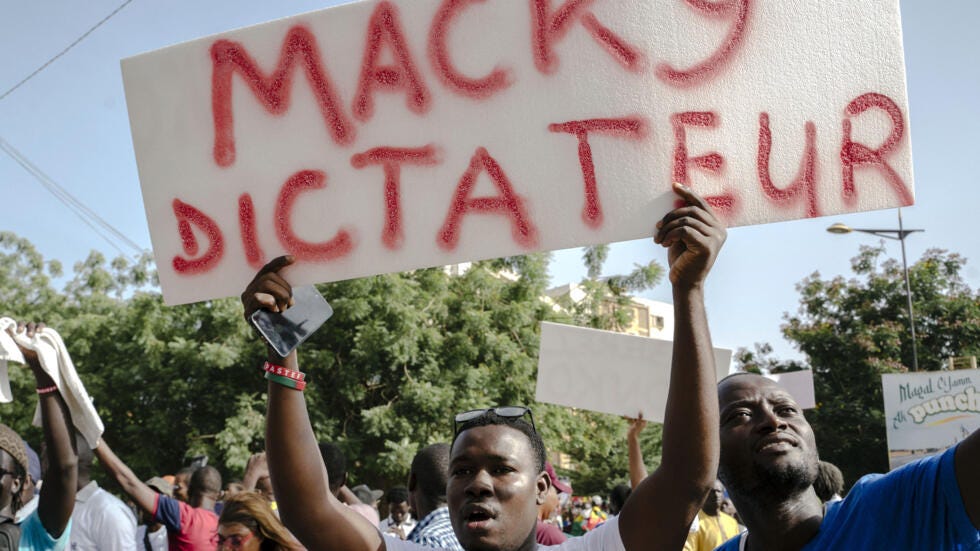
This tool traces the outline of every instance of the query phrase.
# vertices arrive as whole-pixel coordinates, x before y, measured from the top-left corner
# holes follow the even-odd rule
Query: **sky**
[[[62,186],[142,248],[150,249],[119,65],[122,58],[223,31],[330,6],[332,1],[184,0],[131,0],[112,18],[0,102],[0,137]],[[925,229],[906,240],[910,264],[932,247],[958,252],[969,260],[964,276],[971,288],[980,288],[980,240],[975,222],[980,204],[980,101],[980,40],[973,26],[980,17],[980,3],[975,0],[901,1],[909,93],[916,204],[903,210],[905,228]],[[707,307],[715,346],[734,349],[768,341],[780,359],[799,359],[803,356],[780,333],[785,314],[798,311],[797,283],[815,271],[825,278],[850,274],[850,260],[862,245],[875,245],[879,238],[857,233],[839,236],[824,231],[836,221],[860,228],[897,228],[897,211],[889,210],[732,229],[707,288]],[[123,4],[123,0],[35,0],[28,2],[3,1],[0,23],[0,94],[8,90]],[[11,158],[0,151],[0,231],[11,231],[30,240],[46,258],[60,260],[68,270],[95,248],[112,258],[120,252],[87,226]],[[645,240],[615,244],[607,268],[607,274],[622,273],[653,259],[666,266],[665,252]],[[550,272],[554,285],[578,281],[584,276],[580,250],[557,251]],[[663,284],[643,294],[649,299],[670,301],[670,286]],[[888,241],[887,254],[900,259],[899,243]]]

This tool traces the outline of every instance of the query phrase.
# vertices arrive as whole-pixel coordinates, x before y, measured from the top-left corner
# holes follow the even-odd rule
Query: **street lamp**
[[[905,281],[908,315],[912,342],[913,362],[913,371],[918,371],[917,350],[911,287],[910,288],[909,272],[907,264],[905,245],[905,238],[912,233],[925,231],[921,229],[904,229],[902,221],[901,209],[899,207],[898,212],[899,229],[867,229],[853,228],[841,223],[836,223],[827,228],[828,232],[836,234],[846,234],[853,231],[871,234],[879,237],[901,241],[901,245],[904,277]]]

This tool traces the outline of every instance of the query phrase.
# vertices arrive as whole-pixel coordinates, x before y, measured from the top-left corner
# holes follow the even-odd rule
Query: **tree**
[[[300,349],[300,364],[311,381],[305,392],[317,438],[337,441],[350,456],[352,482],[388,486],[404,485],[412,457],[421,446],[451,439],[454,413],[496,404],[529,404],[547,446],[570,455],[582,471],[574,473],[578,488],[591,493],[603,491],[613,478],[626,479],[624,423],[614,417],[533,402],[541,320],[574,321],[540,299],[547,283],[547,254],[478,262],[462,276],[451,276],[438,268],[319,285],[319,289],[335,308],[335,316]],[[45,321],[59,330],[107,428],[106,437],[119,455],[142,477],[175,472],[189,456],[205,453],[226,475],[240,476],[249,455],[264,444],[264,382],[258,369],[263,347],[243,319],[237,299],[223,299],[173,307],[163,305],[149,258],[107,260],[96,252],[74,267],[74,274],[58,292],[51,281],[61,275],[58,263],[46,263],[26,240],[0,233],[0,295],[4,316]],[[39,434],[28,425],[34,408],[29,378],[13,369],[14,403],[0,405],[4,421],[36,443]],[[628,289],[633,284],[610,279],[606,289]],[[650,459],[660,455],[653,440],[651,436]],[[499,277],[504,269],[517,277]]]
[[[817,272],[799,283],[800,309],[795,315],[787,315],[782,331],[806,356],[807,362],[813,370],[818,407],[807,414],[816,433],[822,458],[838,465],[850,484],[869,472],[885,472],[888,468],[881,380],[881,374],[904,372],[913,364],[902,266],[896,260],[886,259],[884,244],[876,247],[862,247],[858,256],[851,261],[856,278],[839,277],[825,281]],[[909,270],[913,296],[920,369],[932,371],[940,369],[949,356],[980,355],[980,293],[970,289],[959,274],[967,261],[957,254],[939,250],[928,250]],[[770,360],[770,364],[780,365],[779,360]]]

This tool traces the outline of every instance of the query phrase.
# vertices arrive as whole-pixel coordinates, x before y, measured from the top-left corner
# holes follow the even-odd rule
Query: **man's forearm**
[[[671,386],[666,407],[663,434],[662,466],[667,464],[695,477],[688,480],[701,481],[706,489],[714,480],[717,469],[719,448],[718,436],[718,409],[714,355],[704,307],[703,286],[691,288],[674,288],[675,317],[674,352],[671,369]]]
[[[333,549],[349,551],[384,551],[384,542],[377,527],[338,501],[329,490],[329,476],[323,463],[309,418],[303,393],[270,381],[268,388],[269,402],[267,416],[266,449],[269,470],[282,521],[307,549]],[[298,370],[295,352],[287,358],[279,359],[272,355],[269,361],[292,370]]]
[[[70,413],[59,392],[55,391],[39,395],[39,407],[41,412],[43,429],[48,458],[48,466],[43,476],[44,483],[38,507],[38,515],[47,532],[56,537],[60,536],[67,525],[73,510],[77,485],[77,466],[78,462]],[[36,380],[39,387],[49,387],[55,385],[53,381],[37,367],[36,372]]]
[[[269,400],[267,416],[266,445],[269,472],[283,522],[301,541],[309,541],[310,532],[315,532],[320,528],[307,522],[313,509],[327,503],[331,498],[326,471],[317,446],[317,441],[310,422],[303,393],[270,381],[268,385]],[[292,370],[299,370],[295,352],[285,359],[270,357],[270,361]]]
[[[156,498],[156,492],[144,483],[113,451],[104,441],[100,441],[94,452],[103,468],[116,480],[126,494],[130,496],[139,508],[150,514],[155,514]]]
[[[690,288],[674,287],[675,322],[674,347],[670,384],[663,431],[663,450],[661,468],[668,469],[672,478],[686,482],[694,493],[703,497],[715,479],[718,465],[719,445],[719,428],[715,360],[704,306],[703,285]]]
[[[628,450],[629,464],[630,482],[631,489],[635,489],[647,476],[647,471],[644,460],[638,437],[628,439]]]

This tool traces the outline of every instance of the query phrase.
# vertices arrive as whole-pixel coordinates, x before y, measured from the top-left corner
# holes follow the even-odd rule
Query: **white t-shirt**
[[[561,544],[553,546],[538,546],[538,551],[626,551],[619,532],[617,516],[608,519],[605,523],[581,537],[571,537]],[[433,551],[433,548],[425,547],[415,543],[391,538],[384,538],[387,551]]]
[[[136,534],[137,522],[134,514],[122,501],[99,487],[93,480],[76,494],[76,501],[72,516],[72,528],[69,539],[71,551],[136,551]]]
[[[161,526],[157,531],[149,533],[149,538],[150,550],[146,550],[144,539],[147,529],[147,525],[139,525],[137,532],[137,545],[140,551],[168,551],[169,544],[167,531],[165,526]]]
[[[408,516],[400,526],[405,537],[407,537],[418,523],[412,518]],[[379,530],[384,534],[395,534],[389,530],[389,528],[396,526],[390,515],[379,524]]]

